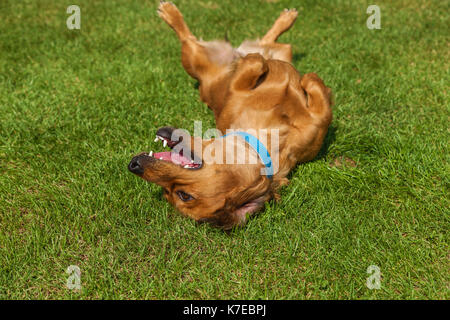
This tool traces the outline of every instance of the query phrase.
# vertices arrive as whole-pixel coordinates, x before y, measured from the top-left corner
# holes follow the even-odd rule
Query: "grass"
[[[228,233],[183,218],[163,199],[161,189],[130,174],[125,167],[133,155],[144,150],[159,150],[153,140],[156,129],[167,124],[193,130],[193,120],[202,120],[204,129],[214,127],[213,116],[200,101],[194,82],[181,67],[179,45],[173,32],[156,14],[157,1],[132,0],[76,0],[81,9],[81,30],[66,29],[67,8],[72,2],[41,0],[2,0],[0,10],[0,299],[449,299],[449,96],[449,1],[436,0],[380,1],[382,30],[369,30],[366,26],[368,1],[272,1],[176,1],[193,32],[204,39],[223,38],[226,31],[235,46],[245,39],[262,35],[284,7],[296,7],[300,13],[295,26],[279,40],[294,44],[294,66],[303,73],[317,72],[335,94],[334,119],[323,149],[315,161],[298,166],[290,175],[291,184],[282,189],[282,201],[268,203],[265,210],[244,227]],[[66,289],[68,265],[78,265],[81,270],[81,290]],[[371,291],[366,285],[368,266],[377,264],[381,271],[381,289]]]

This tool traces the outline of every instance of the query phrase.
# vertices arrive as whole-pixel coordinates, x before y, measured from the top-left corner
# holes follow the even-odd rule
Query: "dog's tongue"
[[[188,165],[192,165],[191,160],[177,153],[172,153],[171,151],[168,151],[164,152],[154,153],[153,156],[154,158],[162,160],[171,162],[175,164],[183,166]]]

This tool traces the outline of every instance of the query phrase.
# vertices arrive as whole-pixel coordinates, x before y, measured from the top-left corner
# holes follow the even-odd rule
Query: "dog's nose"
[[[139,156],[135,156],[130,162],[128,166],[129,171],[130,171],[135,174],[142,174],[144,171],[142,164],[142,158]]]

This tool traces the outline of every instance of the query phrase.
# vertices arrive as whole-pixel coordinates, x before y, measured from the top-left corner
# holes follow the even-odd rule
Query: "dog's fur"
[[[271,151],[270,129],[279,129],[279,152],[270,156],[279,158],[279,168],[272,180],[261,174],[262,164],[211,164],[206,158],[215,156],[203,153],[203,166],[198,170],[187,169],[169,161],[160,160],[143,153],[133,159],[133,166],[140,170],[131,170],[147,180],[163,187],[166,199],[182,213],[198,221],[206,221],[226,229],[243,224],[248,216],[262,208],[267,200],[278,197],[276,191],[280,186],[288,182],[286,176],[296,164],[312,160],[320,149],[332,118],[331,107],[331,91],[316,74],[311,73],[301,76],[291,64],[292,53],[290,44],[276,43],[277,38],[292,26],[297,17],[296,9],[283,11],[270,30],[259,41],[246,41],[236,50],[226,41],[205,42],[196,38],[190,31],[177,7],[169,2],[161,2],[158,11],[159,16],[174,30],[181,44],[181,61],[186,72],[199,82],[200,97],[214,113],[217,129],[224,133],[228,129],[253,130],[269,129],[266,148]],[[240,151],[256,154],[242,139],[227,138],[202,140],[196,137],[182,143],[192,145],[197,141],[205,151],[212,143],[217,148],[229,149],[224,145],[231,144]]]

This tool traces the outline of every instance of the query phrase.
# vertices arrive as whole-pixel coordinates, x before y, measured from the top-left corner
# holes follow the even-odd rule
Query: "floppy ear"
[[[321,114],[321,113],[329,111],[329,108],[332,104],[332,93],[330,88],[326,87],[323,81],[314,73],[308,73],[303,76],[301,80],[301,85],[306,92],[308,99],[308,108],[311,112]]]
[[[258,211],[264,207],[265,202],[269,200],[273,197],[273,193],[270,180],[266,177],[260,176],[258,181],[254,183],[251,187],[243,188],[233,191],[231,198],[227,199],[224,207],[218,211],[211,217],[202,220],[199,222],[208,222],[214,226],[222,228],[226,230],[230,229],[235,226],[242,225],[246,222],[248,216]]]
[[[245,90],[250,90],[256,88],[259,84],[263,82],[269,70],[266,61],[260,54],[256,53],[252,53],[240,59],[237,63],[234,75],[231,81],[231,88],[238,91]]]

